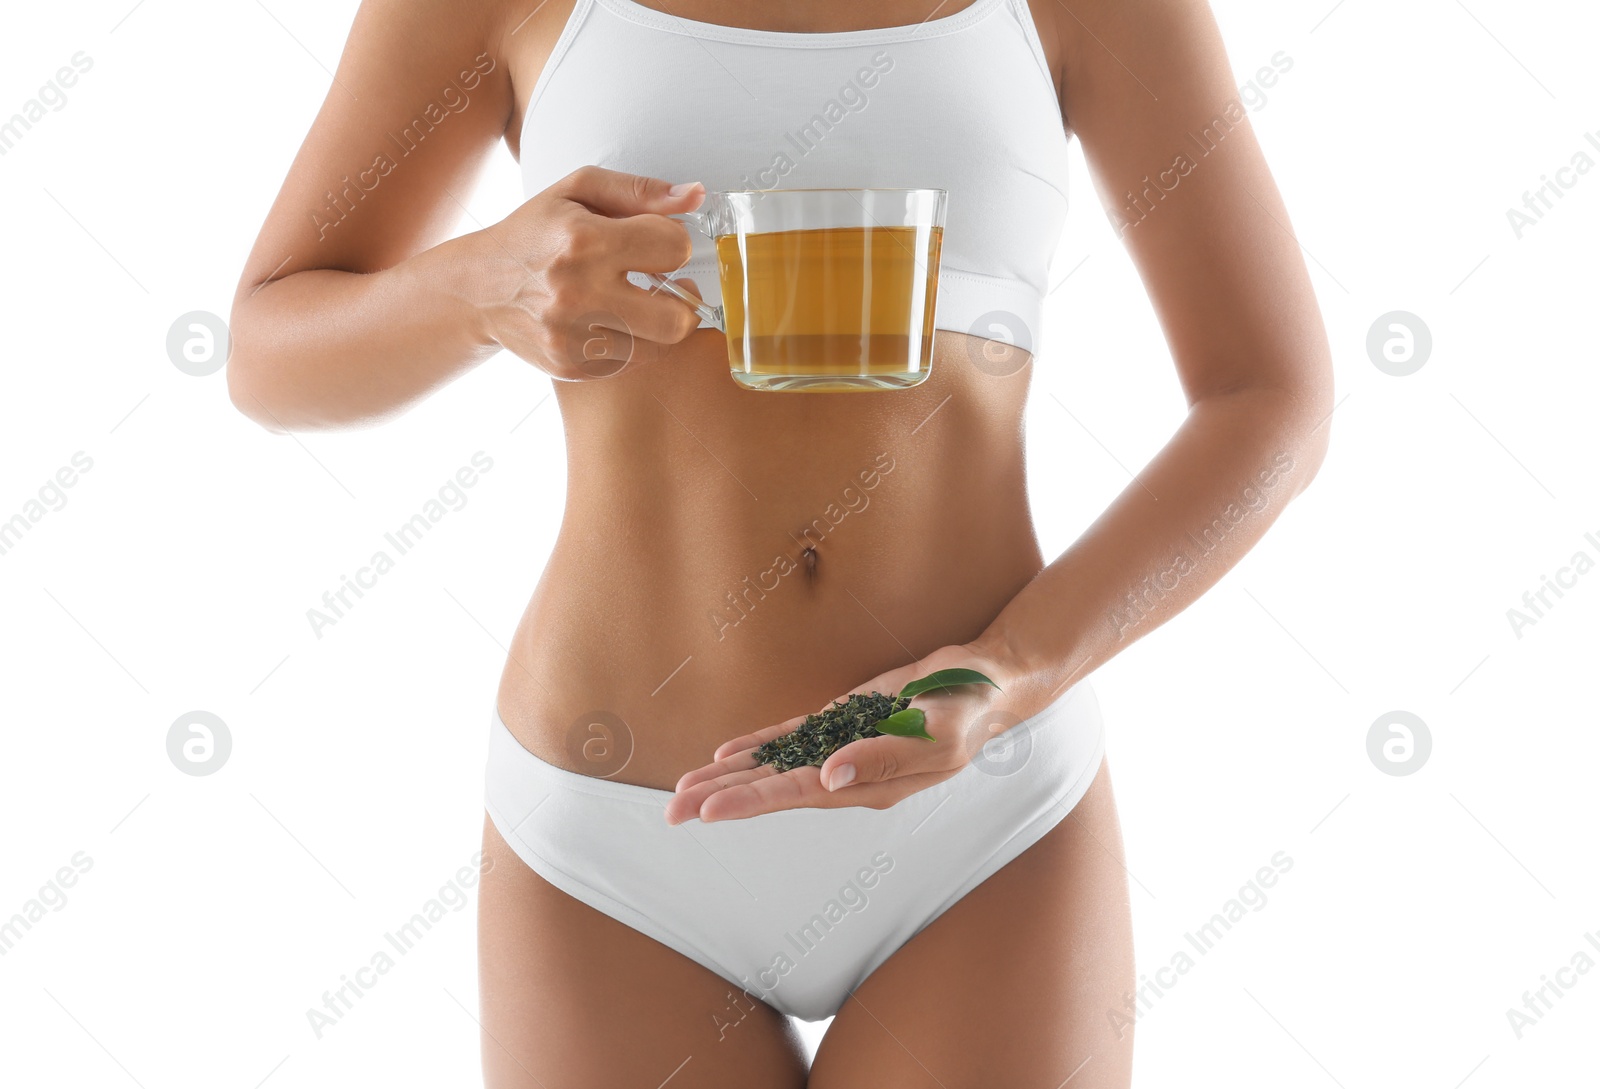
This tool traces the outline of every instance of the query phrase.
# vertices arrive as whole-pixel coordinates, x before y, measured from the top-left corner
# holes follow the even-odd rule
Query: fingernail
[[[829,790],[833,791],[844,787],[853,782],[856,776],[856,770],[854,765],[846,763],[837,767],[832,774],[829,783]]]
[[[669,188],[669,196],[675,198],[686,195],[701,183],[698,182],[677,183]]]

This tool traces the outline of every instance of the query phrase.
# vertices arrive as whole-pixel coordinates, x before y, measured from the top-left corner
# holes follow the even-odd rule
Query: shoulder
[[[511,47],[517,22],[528,17],[527,9],[509,0],[360,0],[352,25],[351,40],[379,46],[374,52],[391,62],[406,65],[404,76],[420,70],[430,78],[457,70],[464,75],[472,70],[506,76],[505,55]],[[557,0],[542,7],[567,6],[572,0]],[[348,47],[341,67],[350,59]]]
[[[1125,44],[1139,40],[1157,40],[1207,25],[1214,19],[1208,0],[1072,0],[1070,6],[1062,0],[1029,0],[1041,38],[1053,63],[1063,66],[1057,75],[1070,76],[1071,72],[1103,62],[1116,63],[1118,50],[1111,43]]]
[[[579,0],[360,0],[351,37],[385,42],[384,61],[430,80],[458,84],[464,81],[490,89],[501,108],[505,137],[513,155],[517,154],[521,117],[531,90]]]
[[[490,29],[508,15],[513,6],[510,0],[361,0],[356,18],[404,24],[411,27],[432,29],[445,40],[471,35],[477,31]]]

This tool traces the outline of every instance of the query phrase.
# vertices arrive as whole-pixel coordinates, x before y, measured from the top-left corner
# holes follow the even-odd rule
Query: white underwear
[[[879,965],[942,913],[1063,820],[1085,793],[1105,755],[1103,723],[1093,690],[1081,680],[1049,707],[991,740],[973,763],[954,776],[882,810],[863,807],[785,810],[727,822],[666,824],[662,812],[672,792],[587,776],[552,765],[523,748],[492,710],[485,808],[502,837],[532,870],[566,893],[688,957],[781,1012],[812,1022],[830,1017]]]

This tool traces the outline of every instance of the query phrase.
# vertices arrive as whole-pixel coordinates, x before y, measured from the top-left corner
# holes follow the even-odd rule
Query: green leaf
[[[989,684],[999,689],[999,685],[978,671],[966,668],[949,668],[936,671],[930,675],[908,683],[898,694],[902,697],[912,697],[932,690],[947,688],[962,684],[977,683]]]
[[[874,724],[874,728],[881,733],[902,736],[922,737],[932,741],[937,740],[925,730],[925,713],[919,708],[906,708]]]

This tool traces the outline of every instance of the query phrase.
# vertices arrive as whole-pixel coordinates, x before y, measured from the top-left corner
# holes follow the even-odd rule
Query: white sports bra
[[[1049,272],[1066,213],[1068,134],[1027,0],[978,0],[954,14],[914,25],[828,33],[779,32],[730,27],[679,18],[629,0],[578,0],[530,96],[520,142],[524,194],[531,197],[585,163],[674,181],[698,181],[713,190],[840,187],[943,188],[949,192],[935,318],[935,327],[1010,341],[1034,352]],[[679,274],[693,277],[708,302],[721,302],[712,241],[690,228],[694,254]]]

